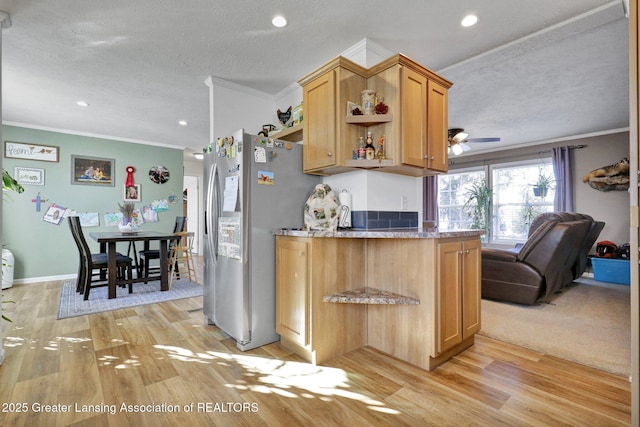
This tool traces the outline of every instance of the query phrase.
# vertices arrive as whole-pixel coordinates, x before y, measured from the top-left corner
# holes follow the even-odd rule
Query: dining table
[[[107,253],[108,265],[107,269],[108,291],[108,299],[116,298],[116,286],[130,283],[134,283],[152,280],[160,280],[160,291],[169,291],[169,241],[180,238],[172,233],[156,231],[136,231],[134,232],[93,232],[88,234],[91,238],[100,244],[100,253]],[[118,279],[117,274],[116,255],[117,251],[116,247],[117,243],[128,243],[143,242],[144,250],[149,250],[150,242],[158,240],[160,256],[159,260],[160,264],[160,272],[159,276],[142,277],[139,273],[135,277]]]

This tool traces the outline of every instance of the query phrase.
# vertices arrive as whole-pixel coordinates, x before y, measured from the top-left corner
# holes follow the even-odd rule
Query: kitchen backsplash
[[[413,228],[418,227],[418,212],[398,211],[352,211],[352,226],[356,229],[375,229],[398,228]]]

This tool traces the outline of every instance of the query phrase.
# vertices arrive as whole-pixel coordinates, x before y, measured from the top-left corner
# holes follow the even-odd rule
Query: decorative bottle
[[[384,146],[385,142],[385,135],[384,135],[379,138],[377,151],[376,152],[376,158],[380,160],[386,159]]]
[[[372,134],[371,132],[367,132],[366,145],[365,144],[366,158],[368,160],[373,160],[375,157],[375,148],[373,144],[373,139]]]
[[[362,160],[366,158],[366,151],[365,146],[364,137],[359,137],[358,147],[357,152],[357,158],[358,160]]]

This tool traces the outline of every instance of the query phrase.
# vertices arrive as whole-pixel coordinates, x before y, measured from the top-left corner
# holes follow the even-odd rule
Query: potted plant
[[[535,196],[543,198],[546,197],[548,190],[551,186],[553,179],[552,177],[544,175],[540,169],[537,181],[533,186],[533,191]]]
[[[473,183],[466,193],[467,197],[464,206],[465,209],[471,209],[472,221],[471,229],[485,229],[485,235],[483,239],[487,240],[491,222],[489,218],[489,211],[492,200],[492,189],[488,186],[487,182],[483,177],[478,183]]]
[[[9,192],[13,191],[17,193],[23,193],[24,189],[7,171],[3,169],[3,197],[6,195],[10,200]],[[8,249],[3,249],[2,266],[2,278],[3,286],[5,276],[13,277],[13,266],[8,260],[14,257]],[[2,313],[2,319],[11,322],[11,320]],[[4,304],[8,303],[12,303],[12,301],[6,301],[2,300],[2,308],[4,308]]]
[[[124,202],[123,204],[118,203],[119,209],[123,216],[121,223],[119,226],[119,230],[122,232],[129,232],[134,231],[133,226],[132,219],[135,211],[135,207],[133,202]]]

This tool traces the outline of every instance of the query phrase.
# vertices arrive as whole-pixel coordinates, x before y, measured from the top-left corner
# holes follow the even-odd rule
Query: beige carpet
[[[630,287],[626,286],[599,282],[586,278],[581,278],[552,299],[549,303],[527,306],[486,300],[482,300],[482,327],[480,334],[585,365],[623,376],[629,376],[630,369]]]

